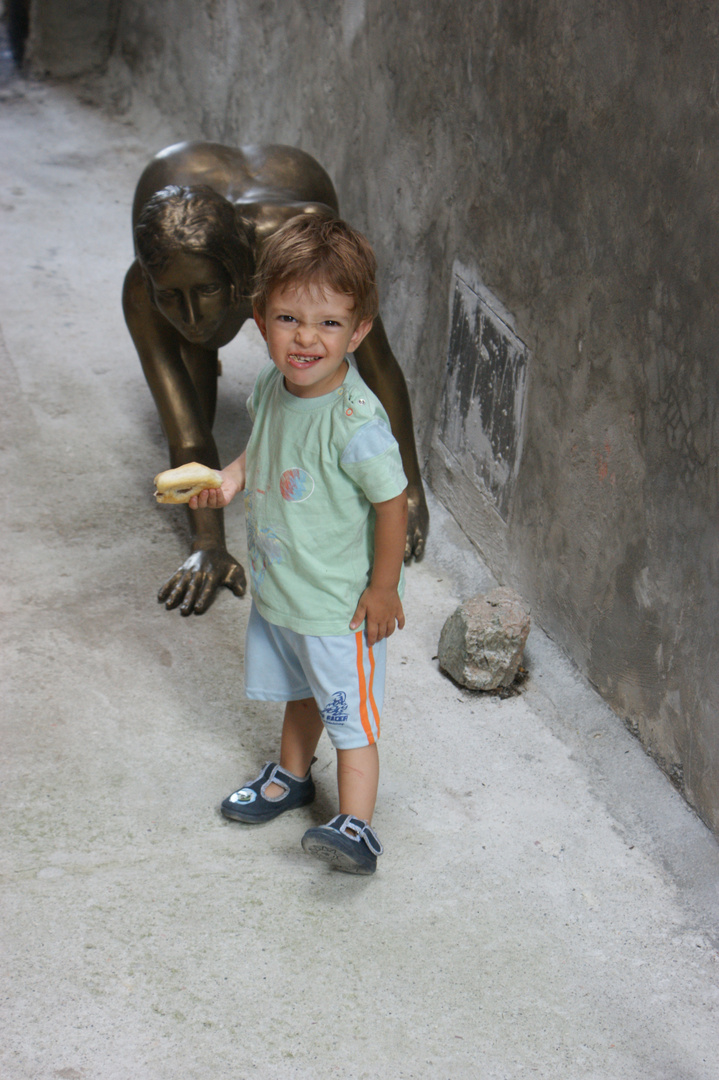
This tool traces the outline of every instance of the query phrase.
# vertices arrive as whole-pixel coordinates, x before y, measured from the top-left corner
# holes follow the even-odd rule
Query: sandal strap
[[[311,765],[305,777],[299,777],[283,768],[277,762],[267,761],[256,779],[246,786],[251,787],[259,784],[259,793],[264,796],[264,792],[270,784],[275,783],[284,790],[285,795],[291,791],[292,783],[298,784],[305,783],[310,779]],[[312,764],[317,759],[313,758]]]
[[[268,778],[263,784],[261,789],[263,796],[266,789],[270,784],[275,783],[284,790],[285,794],[289,793],[291,789],[290,783],[284,777],[288,776],[282,768],[276,763],[270,773]]]
[[[369,849],[377,856],[381,855],[384,850],[383,846],[376,834],[369,824],[365,823],[362,835]]]
[[[384,849],[377,835],[367,821],[348,815],[337,815],[329,824],[345,835],[358,840],[363,839],[371,852],[377,856],[381,855]],[[337,823],[344,817],[342,824]]]
[[[305,783],[310,779],[311,767],[308,770],[304,776],[299,776],[290,772],[282,767],[278,764],[276,764],[271,775],[275,778],[280,775],[288,779],[297,783]]]

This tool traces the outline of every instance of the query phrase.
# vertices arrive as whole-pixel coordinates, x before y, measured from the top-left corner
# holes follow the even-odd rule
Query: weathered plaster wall
[[[717,176],[719,172],[719,11],[709,4],[682,0],[547,0],[457,0],[453,3],[391,4],[383,0],[301,0],[285,6],[266,0],[124,0],[108,84],[147,95],[173,119],[177,138],[292,142],[315,154],[334,178],[345,215],[366,230],[377,248],[388,331],[409,380],[420,439],[436,486],[504,581],[521,589],[539,620],[562,645],[714,828],[719,828],[719,683],[716,624],[719,610],[717,297]],[[445,375],[454,269],[458,264],[497,301],[528,355],[520,457],[502,505],[439,460],[435,428]]]
[[[33,74],[41,77],[47,73],[63,79],[101,70],[106,66],[111,50],[122,0],[27,0],[29,11],[30,37],[28,50],[29,68]]]

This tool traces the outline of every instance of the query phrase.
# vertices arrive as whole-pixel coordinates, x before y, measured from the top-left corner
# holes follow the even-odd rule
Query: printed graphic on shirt
[[[325,724],[343,724],[347,722],[348,718],[348,711],[347,698],[344,692],[339,691],[335,692],[330,702],[321,711],[321,715]]]
[[[314,490],[314,480],[306,471],[300,468],[294,468],[284,471],[280,478],[280,489],[283,499],[292,502],[302,502],[311,496]]]
[[[274,563],[281,562],[283,558],[283,539],[272,527],[265,527],[257,528],[254,510],[254,505],[257,492],[247,492],[245,496],[248,548],[248,552],[250,560],[250,570],[253,586],[257,594],[261,594],[262,585],[266,574],[267,568]]]

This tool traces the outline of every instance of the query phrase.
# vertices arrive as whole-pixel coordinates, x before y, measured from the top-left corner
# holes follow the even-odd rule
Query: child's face
[[[356,325],[353,298],[321,285],[290,285],[270,293],[264,317],[255,310],[255,320],[268,346],[270,357],[284,377],[286,388],[298,397],[316,397],[330,392],[342,384],[346,373],[345,354],[355,350],[372,327],[371,320]]]

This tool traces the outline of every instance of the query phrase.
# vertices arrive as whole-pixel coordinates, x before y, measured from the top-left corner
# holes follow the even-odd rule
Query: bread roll
[[[221,486],[222,478],[218,472],[196,462],[190,462],[178,468],[164,471],[157,475],[154,480],[156,489],[155,494],[158,503],[167,504],[186,504],[195,495],[206,489],[215,489]]]

